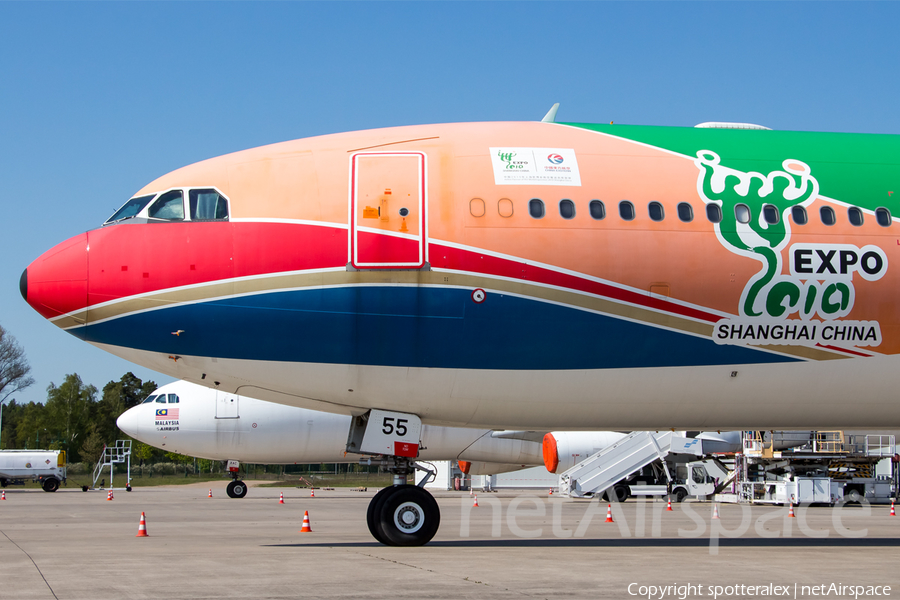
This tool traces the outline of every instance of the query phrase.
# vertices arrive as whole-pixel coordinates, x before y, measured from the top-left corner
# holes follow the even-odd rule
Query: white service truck
[[[0,455],[0,487],[4,488],[10,485],[22,485],[29,479],[40,483],[43,490],[47,492],[55,492],[66,479],[66,451],[54,450],[1,450]]]

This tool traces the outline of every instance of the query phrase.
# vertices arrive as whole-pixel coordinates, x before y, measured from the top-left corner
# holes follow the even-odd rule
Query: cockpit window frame
[[[214,223],[228,222],[231,218],[231,199],[216,186],[212,185],[193,185],[184,187],[174,187],[148,194],[134,196],[114,213],[113,216],[120,212],[127,204],[137,199],[149,198],[136,214],[121,218],[115,221],[111,221],[112,217],[103,223],[104,226],[118,223],[129,220],[136,223],[171,223],[194,222]],[[190,196],[193,191],[215,191],[224,202],[225,214],[224,218],[206,219],[190,219]],[[184,213],[184,219],[166,219],[149,217],[149,210],[158,199],[164,195],[176,191],[180,191],[182,195],[182,206]]]
[[[151,193],[153,194],[132,197],[111,215],[102,225],[108,225],[118,223],[122,221],[140,216],[155,199],[160,194],[156,193]],[[140,209],[139,209],[133,214],[115,219],[114,218],[131,204],[136,201],[143,201]]]
[[[186,190],[182,188],[173,188],[158,195],[158,197],[150,204],[146,208],[147,214],[147,218],[152,221],[159,222],[181,222],[186,220],[185,200]],[[150,211],[167,196],[172,195],[177,192],[179,194],[181,203],[181,217],[167,217],[151,216]]]
[[[185,196],[186,220],[202,222],[221,222],[230,220],[230,200],[219,190],[214,186],[193,186],[189,188],[184,188]],[[201,192],[214,192],[219,196],[220,201],[224,200],[225,213],[225,217],[216,217],[207,219],[201,218],[194,218],[195,207],[194,204],[198,201],[194,198]],[[218,203],[217,205],[217,216],[218,214]]]

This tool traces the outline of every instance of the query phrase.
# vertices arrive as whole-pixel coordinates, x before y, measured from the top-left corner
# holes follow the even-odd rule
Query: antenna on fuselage
[[[542,119],[541,122],[551,123],[555,122],[556,115],[559,107],[559,103],[555,103]]]

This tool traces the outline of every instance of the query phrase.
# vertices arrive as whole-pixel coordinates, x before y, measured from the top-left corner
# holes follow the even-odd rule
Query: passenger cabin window
[[[831,226],[836,223],[836,219],[834,210],[830,207],[826,206],[820,207],[820,216],[821,220],[824,225]]]
[[[197,221],[212,220],[227,220],[229,215],[227,200],[216,191],[211,189],[194,189],[189,191],[189,203],[191,220]]]
[[[778,208],[774,205],[770,204],[766,204],[763,208],[763,214],[765,222],[769,224],[777,224],[779,221],[779,213]]]
[[[562,199],[559,204],[559,208],[560,216],[565,219],[571,219],[575,217],[576,212],[575,205],[573,201],[568,199]]]
[[[529,213],[532,217],[536,219],[540,219],[544,217],[545,213],[545,209],[543,201],[537,198],[529,200]]]
[[[657,202],[651,202],[648,206],[648,210],[651,220],[658,222],[664,220],[664,209],[661,203]]]
[[[171,404],[179,403],[179,397],[175,394],[168,394],[168,403]]]
[[[744,204],[737,204],[734,209],[735,213],[735,217],[738,222],[744,224],[749,223],[751,218],[751,214],[750,210],[748,206]]]
[[[484,216],[485,212],[485,204],[483,200],[479,198],[473,198],[470,202],[470,214],[475,217],[480,217]]]
[[[677,204],[677,210],[679,219],[683,222],[690,222],[694,219],[692,206],[689,203],[684,202]]]
[[[855,226],[861,226],[863,223],[863,214],[860,208],[854,207],[850,207],[848,210],[848,217],[851,224]]]
[[[133,217],[139,213],[155,196],[155,194],[144,196],[136,197],[129,200],[107,220],[106,220],[104,224],[109,224],[129,218]]]
[[[181,190],[172,190],[161,195],[151,206],[148,213],[149,217],[154,219],[169,220],[171,221],[184,219],[184,214],[183,195]]]
[[[878,224],[884,227],[889,227],[892,223],[892,218],[888,208],[877,208],[875,213]]]
[[[806,210],[803,206],[794,206],[791,210],[792,219],[794,223],[800,225],[804,225],[808,222],[808,218]]]
[[[144,403],[150,403],[154,402],[157,396],[158,395],[151,395],[142,402]]]
[[[503,198],[498,201],[498,212],[501,217],[506,218],[512,217],[513,213],[513,204],[511,200],[507,198]]]
[[[619,212],[620,216],[623,220],[630,221],[635,218],[635,211],[634,206],[631,202],[626,200],[619,203]]]
[[[721,208],[718,204],[706,204],[706,212],[708,221],[712,223],[719,223],[722,221],[723,215]]]
[[[605,206],[603,202],[598,200],[592,200],[589,204],[589,209],[590,215],[593,219],[597,220],[601,220],[605,218]]]

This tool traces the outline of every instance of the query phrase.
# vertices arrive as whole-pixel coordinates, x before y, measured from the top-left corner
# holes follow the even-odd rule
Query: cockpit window
[[[168,403],[172,404],[176,403],[179,403],[179,397],[175,394],[168,394]]]
[[[156,397],[156,403],[161,403],[165,404],[166,402],[166,394],[161,394]]]
[[[228,220],[228,209],[227,200],[216,191],[211,189],[191,189],[189,195],[190,217],[192,221],[201,220]]]
[[[152,395],[143,401],[143,403],[152,403],[157,397],[157,395]]]
[[[183,194],[181,190],[173,190],[163,194],[153,203],[148,212],[149,218],[167,220],[171,221],[184,219]]]
[[[144,196],[136,197],[129,200],[104,223],[107,224],[133,217],[139,213],[155,196],[155,194]]]

